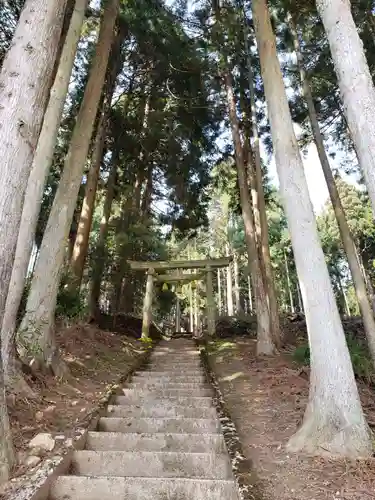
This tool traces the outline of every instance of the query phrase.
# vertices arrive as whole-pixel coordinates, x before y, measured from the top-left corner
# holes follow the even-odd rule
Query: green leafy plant
[[[370,356],[366,345],[352,335],[347,335],[346,338],[355,376],[370,384],[375,383],[375,375]],[[310,361],[310,350],[308,344],[303,344],[296,348],[293,353],[293,359],[297,362],[304,365],[309,365]]]
[[[56,313],[56,317],[74,318],[78,318],[83,314],[85,310],[85,306],[84,301],[82,296],[79,292],[75,290],[71,290],[67,287],[61,287],[58,294],[57,299]]]

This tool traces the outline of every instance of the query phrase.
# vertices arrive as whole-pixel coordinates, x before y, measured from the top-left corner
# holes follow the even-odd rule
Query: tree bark
[[[321,133],[319,124],[309,82],[307,79],[303,64],[303,60],[296,27],[295,23],[291,15],[289,15],[289,25],[292,36],[304,94],[308,108],[310,121],[315,142],[335,215],[339,229],[342,242],[346,254],[354,285],[363,321],[369,348],[374,366],[375,366],[375,322],[372,309],[366,293],[366,284],[361,269],[356,248],[346,218],[339,194],[324,146],[323,137]]]
[[[95,119],[104,81],[110,49],[112,43],[119,6],[119,0],[110,0],[105,7],[96,51],[80,110],[77,119],[68,153],[65,162],[63,172],[55,197],[44,235],[38,260],[32,282],[26,308],[26,312],[19,330],[19,340],[27,357],[32,358],[37,365],[51,368],[56,375],[63,375],[66,371],[58,355],[54,331],[54,317],[61,270],[64,259],[65,248],[84,169]]]
[[[273,337],[276,344],[279,347],[281,343],[280,336],[280,324],[277,297],[274,281],[269,243],[269,236],[266,206],[264,194],[262,168],[256,106],[256,99],[254,85],[254,79],[249,45],[248,42],[248,35],[247,20],[244,6],[243,12],[245,25],[244,35],[245,41],[245,49],[247,57],[248,82],[249,86],[252,132],[252,148],[254,159],[252,157],[250,149],[249,154],[249,166],[254,163],[255,169],[255,184],[258,201],[260,232],[259,246],[260,245],[263,258],[266,286],[269,303],[269,307]]]
[[[284,251],[284,258],[286,275],[287,285],[287,289],[289,300],[291,313],[294,314],[295,310],[293,296],[291,285],[291,284],[288,261],[287,256],[285,250]]]
[[[11,46],[3,62],[0,77],[0,150],[2,165],[2,175],[0,193],[0,225],[2,232],[2,240],[0,246],[0,328],[3,322],[7,297],[15,254],[27,183],[48,97],[53,68],[56,58],[66,4],[66,0],[47,1],[43,0],[27,0],[22,11]],[[0,412],[1,416],[0,433],[0,482],[7,480],[13,456],[4,389],[2,361],[0,364]]]
[[[221,271],[219,267],[217,270],[217,278],[218,296],[218,312],[219,316],[221,315],[222,311],[222,295],[221,276]]]
[[[349,0],[317,0],[316,5],[324,26],[328,39],[344,107],[344,112],[362,171],[363,171],[374,215],[375,215],[375,136],[373,132],[375,128],[375,91],[373,81],[369,69],[361,40],[351,13],[351,5]]]
[[[265,0],[253,0],[252,9],[263,80],[280,187],[292,241],[297,271],[301,285],[310,345],[310,359],[311,366],[309,399],[302,426],[289,442],[287,447],[292,451],[305,451],[318,454],[325,452],[334,455],[352,457],[363,457],[372,455],[371,435],[363,414],[354,375],[350,357],[319,237],[310,197],[291,117],[279,62],[277,57],[275,37],[272,30],[268,8]]]
[[[265,289],[259,260],[257,250],[254,218],[252,210],[241,141],[238,120],[236,112],[236,104],[232,86],[232,81],[231,76],[228,71],[225,71],[224,76],[233,141],[234,145],[242,212],[245,230],[245,236],[252,282],[255,293],[256,308],[257,316],[257,354],[264,354],[269,355],[274,353],[276,349],[272,338],[271,329],[270,318]]]
[[[248,278],[248,290],[249,308],[251,313],[253,313],[253,301],[252,297],[251,280],[249,275]]]
[[[141,203],[140,211],[142,219],[146,219],[149,215],[152,198],[153,186],[153,167],[154,166],[150,165],[147,170],[147,176],[145,182]]]
[[[87,0],[77,0],[74,9],[57,70],[55,81],[51,90],[49,101],[44,118],[27,185],[15,257],[2,327],[2,354],[4,362],[5,380],[6,386],[18,393],[23,393],[30,396],[31,392],[18,368],[19,364],[13,355],[15,351],[14,347],[17,317],[26,279],[28,267],[33,246],[36,228],[46,180],[53,158],[54,150],[61,118],[79,38],[87,4]]]
[[[110,61],[108,69],[107,84],[104,93],[104,100],[97,127],[96,136],[92,156],[91,163],[87,177],[87,181],[85,191],[76,237],[71,259],[70,266],[72,273],[72,280],[70,287],[74,289],[79,289],[82,279],[86,257],[88,250],[89,239],[93,216],[99,175],[105,149],[105,144],[109,114],[111,107],[112,97],[115,90],[117,77],[122,68],[121,46],[124,36],[123,32],[119,32],[113,44],[110,56]]]
[[[227,312],[228,316],[233,316],[234,313],[233,302],[232,274],[231,265],[229,265],[226,269],[226,276],[227,302]],[[227,255],[229,255],[229,249],[227,246]]]
[[[304,310],[302,300],[301,292],[299,283],[297,280],[297,290],[298,302],[299,312],[304,314]]]
[[[239,275],[238,257],[235,253],[234,258],[234,282],[235,286],[234,288],[235,302],[236,314],[240,313],[241,311],[240,296]]]
[[[98,241],[96,247],[93,274],[90,290],[89,308],[91,317],[96,318],[100,311],[99,304],[101,284],[105,266],[105,254],[106,240],[108,229],[108,225],[111,213],[113,200],[114,201],[117,174],[119,155],[119,145],[115,143],[113,147],[112,156],[112,165],[107,183],[106,196],[103,209],[103,213],[100,225]],[[136,72],[134,72],[129,85],[129,95],[133,92],[134,83]],[[126,113],[130,101],[128,97],[124,107],[124,112]]]
[[[96,247],[93,273],[90,291],[90,316],[93,318],[97,318],[99,311],[99,302],[101,285],[105,264],[105,254],[106,240],[108,229],[108,225],[111,213],[115,191],[118,163],[118,159],[116,154],[114,152],[111,168],[106,187],[106,195],[103,208],[103,213],[100,224],[98,240]]]

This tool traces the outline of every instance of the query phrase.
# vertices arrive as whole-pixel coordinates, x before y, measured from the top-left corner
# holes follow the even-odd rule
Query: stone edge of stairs
[[[100,398],[96,406],[83,417],[84,425],[73,428],[71,432],[73,443],[71,447],[62,446],[50,456],[46,458],[35,468],[28,471],[23,475],[10,481],[4,491],[0,491],[0,496],[1,500],[47,500],[51,484],[57,476],[65,474],[69,469],[71,465],[74,452],[85,449],[86,441],[89,432],[95,430],[101,417],[104,416],[106,408],[110,403],[112,398],[117,395],[122,395],[120,385],[130,381],[134,373],[147,366],[149,359],[154,348],[158,346],[158,341],[155,341],[151,348],[149,347],[138,357],[131,364],[123,375],[109,387],[104,396]]]

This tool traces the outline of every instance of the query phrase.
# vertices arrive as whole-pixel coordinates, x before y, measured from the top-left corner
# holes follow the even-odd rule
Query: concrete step
[[[192,369],[181,371],[181,369],[179,369],[164,371],[160,369],[155,369],[151,367],[146,370],[148,371],[141,372],[137,372],[135,375],[139,376],[143,376],[145,377],[153,375],[167,375],[172,376],[170,375],[185,376],[183,375],[190,376],[202,376],[202,369],[200,368]]]
[[[155,361],[162,361],[160,360],[171,362],[191,362],[193,363],[200,362],[200,355],[196,354],[192,355],[193,354],[185,355],[178,355],[175,353],[167,352],[169,353],[165,353],[161,354],[161,353],[153,355],[150,356],[150,362]]]
[[[195,376],[196,377],[192,377],[176,376],[172,375],[170,376],[154,376],[144,377],[136,376],[132,378],[132,383],[151,383],[176,384],[203,384],[208,381],[204,376],[199,377]]]
[[[194,382],[198,382],[205,381],[206,379],[203,374],[195,373],[191,372],[190,374],[178,372],[158,372],[149,372],[139,373],[135,374],[132,378],[133,381],[153,380],[164,381],[170,381],[172,380],[179,383],[185,381],[190,383]]]
[[[162,397],[160,398],[177,397],[192,396],[197,397],[208,396],[212,396],[212,392],[210,388],[196,388],[193,393],[192,389],[172,388],[160,388],[156,389],[136,387],[130,387],[126,389],[123,389],[123,394],[126,396],[134,394],[144,397]]]
[[[140,418],[117,418],[103,417],[99,420],[98,427],[99,431],[119,432],[128,433],[162,433],[203,434],[208,433],[213,434],[220,433],[221,429],[219,421],[215,419],[178,418],[148,418],[144,417]]]
[[[175,363],[170,365],[163,363],[154,363],[148,367],[148,372],[158,371],[162,371],[167,370],[174,373],[176,372],[181,374],[182,373],[193,371],[197,372],[198,371],[202,372],[202,366],[197,364],[188,363],[182,364],[184,363],[177,364]]]
[[[164,434],[160,433],[148,434],[140,434],[108,432],[89,432],[87,438],[86,445],[86,449],[91,450],[114,451],[180,451],[196,453],[203,453],[209,451],[215,453],[225,453],[226,449],[223,436],[219,434],[182,434],[174,433]]]
[[[50,494],[50,500],[105,500],[109,499],[120,500],[239,500],[234,481],[219,480],[175,479],[142,478],[104,477],[60,476],[53,484]]]
[[[174,389],[176,390],[183,389],[193,391],[196,389],[202,389],[208,387],[207,383],[203,382],[198,382],[194,383],[184,382],[164,381],[152,380],[145,379],[140,381],[136,381],[129,383],[129,388],[153,388],[161,390],[165,388],[165,389],[170,390]]]
[[[149,364],[159,364],[165,366],[172,366],[181,364],[184,365],[201,366],[201,359],[199,358],[179,358],[175,356],[171,355],[166,356],[154,358],[150,358]]]
[[[112,417],[159,417],[203,418],[205,419],[210,418],[214,419],[217,415],[216,411],[214,407],[209,408],[205,407],[199,408],[195,407],[179,406],[168,404],[164,402],[157,405],[145,407],[138,405],[125,406],[117,405],[109,405],[107,411],[107,416]]]
[[[134,405],[144,407],[142,408],[152,407],[161,403],[166,403],[172,405],[178,406],[199,407],[197,408],[206,407],[213,407],[212,398],[207,396],[199,397],[195,397],[191,396],[187,397],[173,397],[171,396],[167,398],[159,397],[154,397],[151,393],[149,397],[141,397],[137,395],[136,391],[135,391],[127,396],[115,396],[113,399],[113,404],[124,405]]]
[[[232,479],[231,465],[227,455],[210,453],[157,452],[149,452],[99,451],[83,450],[74,452],[72,463],[72,474],[88,476],[141,477],[180,477],[214,479]]]

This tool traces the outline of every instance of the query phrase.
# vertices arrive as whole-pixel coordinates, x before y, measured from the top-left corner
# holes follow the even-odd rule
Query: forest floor
[[[271,359],[256,359],[255,354],[255,340],[248,337],[215,341],[210,350],[210,364],[217,378],[228,411],[237,429],[245,457],[252,461],[263,500],[366,500],[375,499],[375,459],[364,461],[336,460],[288,454],[285,449],[285,444],[301,423],[308,397],[308,372],[297,364],[287,352]],[[364,409],[369,422],[375,423],[375,392],[364,384],[358,383]]]
[[[61,444],[74,435],[74,429],[86,426],[90,417],[107,391],[125,375],[143,351],[139,341],[120,334],[102,330],[93,325],[80,324],[58,331],[58,341],[62,355],[70,370],[70,379],[63,381],[48,376],[34,380],[28,379],[29,384],[38,396],[36,400],[8,396],[8,408],[14,443],[19,464],[13,469],[13,477],[19,477],[29,469],[27,462],[29,441],[38,433],[50,433],[57,441],[52,453],[58,452],[60,438]]]

